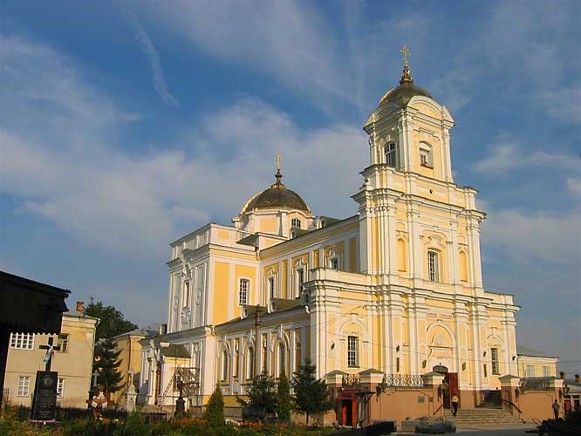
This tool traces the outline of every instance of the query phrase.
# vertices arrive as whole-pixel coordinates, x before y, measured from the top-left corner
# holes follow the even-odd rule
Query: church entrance
[[[440,365],[436,365],[438,366],[433,367],[433,371],[444,375],[443,386],[444,384],[443,395],[443,404],[446,409],[451,409],[451,399],[454,394],[459,396],[458,377],[458,373],[449,373],[447,367]]]
[[[337,398],[340,408],[340,412],[338,418],[339,424],[345,426],[355,426],[357,421],[357,401],[355,393],[355,390],[350,389],[348,390],[344,390]]]

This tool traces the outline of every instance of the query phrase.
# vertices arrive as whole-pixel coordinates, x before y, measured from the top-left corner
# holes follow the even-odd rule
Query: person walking
[[[557,420],[559,419],[560,406],[557,400],[555,399],[553,404],[552,407],[554,414],[554,419]]]
[[[457,415],[459,400],[458,396],[455,394],[454,394],[451,400],[452,404],[453,412],[452,410],[453,416],[455,416]]]

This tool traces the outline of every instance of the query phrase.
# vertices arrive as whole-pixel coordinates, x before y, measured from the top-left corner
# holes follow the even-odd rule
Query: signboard
[[[54,421],[56,417],[57,383],[58,381],[58,373],[55,371],[37,371],[32,410],[32,420],[43,421]]]

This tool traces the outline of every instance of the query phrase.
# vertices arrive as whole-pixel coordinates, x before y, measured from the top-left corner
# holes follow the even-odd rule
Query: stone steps
[[[445,419],[455,422],[458,428],[469,426],[512,425],[523,424],[518,418],[503,410],[498,408],[488,408],[480,407],[473,409],[459,409],[456,417],[453,416],[450,410],[445,410],[444,415]]]

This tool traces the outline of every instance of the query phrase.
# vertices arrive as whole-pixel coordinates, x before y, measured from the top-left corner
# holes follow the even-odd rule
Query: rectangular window
[[[291,227],[295,227],[300,229],[301,227],[301,220],[297,218],[293,218],[291,221]]]
[[[395,143],[390,143],[385,146],[385,156],[386,164],[391,167],[396,167],[396,147]]]
[[[535,377],[535,369],[534,365],[526,365],[526,377],[529,378]]]
[[[276,298],[275,297],[275,278],[273,277],[269,277],[268,280],[269,287],[269,291],[270,299]]]
[[[358,338],[357,336],[348,336],[347,351],[347,359],[348,367],[353,368],[358,368],[359,366],[358,352],[359,347]]]
[[[12,333],[10,337],[10,348],[19,349],[25,349],[30,350],[34,349],[34,334],[24,333]]]
[[[184,282],[183,287],[183,294],[182,299],[183,303],[183,307],[187,307],[189,306],[190,294],[190,282],[189,280]]]
[[[57,387],[57,398],[62,399],[64,396],[64,385],[65,383],[64,378],[58,378]]]
[[[498,375],[500,374],[499,361],[498,348],[491,348],[491,364],[492,374],[494,375]]]
[[[434,251],[428,251],[428,276],[430,281],[436,282],[440,282],[439,265],[439,254]]]
[[[239,305],[247,305],[248,303],[248,299],[249,285],[250,281],[247,279],[240,279],[239,284]]]
[[[304,268],[300,268],[296,270],[296,277],[297,285],[296,296],[299,296],[302,290],[302,287],[304,283]]]
[[[551,375],[550,367],[548,366],[543,366],[543,377],[550,377]]]
[[[30,376],[19,376],[18,381],[17,396],[24,397],[25,397],[29,396],[30,380]]]
[[[69,348],[69,334],[59,334],[58,337],[57,342],[57,346],[60,347],[59,352],[68,352]]]

